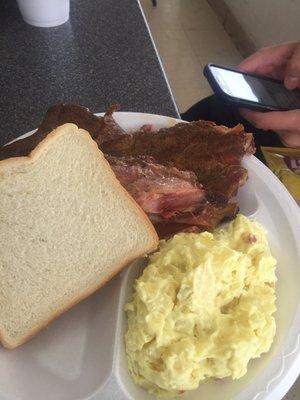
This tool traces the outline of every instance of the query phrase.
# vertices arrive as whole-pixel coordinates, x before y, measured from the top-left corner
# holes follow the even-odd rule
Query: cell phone
[[[203,72],[215,94],[220,96],[239,107],[248,108],[261,111],[282,111],[296,109],[300,109],[300,89],[290,90],[286,89],[281,81],[266,77],[250,73],[246,73],[238,70],[220,65],[210,63],[205,66]]]

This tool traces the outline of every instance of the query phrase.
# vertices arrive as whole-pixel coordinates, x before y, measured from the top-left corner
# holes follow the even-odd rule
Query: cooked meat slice
[[[171,166],[164,166],[156,163],[152,157],[122,158],[107,156],[106,157],[120,182],[143,209],[147,213],[159,214],[165,218],[168,218],[177,213],[183,211],[192,211],[198,208],[205,201],[205,192],[202,186],[197,181],[197,177],[193,172],[185,171],[180,171],[176,168]]]
[[[49,108],[40,126],[35,134],[24,139],[15,142],[9,145],[0,148],[0,160],[11,157],[25,156],[29,154],[44,137],[50,132],[59,126],[69,122],[73,123],[82,128],[86,129],[91,135],[95,139],[102,129],[102,117],[98,117],[93,114],[85,107],[74,104],[58,104]]]
[[[58,104],[49,108],[40,126],[35,134],[29,137],[0,148],[0,160],[11,157],[23,156],[28,155],[47,134],[59,126],[65,123],[74,123],[80,128],[87,130],[91,135],[93,139],[97,142],[99,146],[106,141],[115,140],[121,136],[128,135],[116,122],[111,115],[120,107],[118,105],[114,105],[105,113],[104,117],[97,116],[90,112],[88,108],[75,104]],[[149,126],[145,126],[144,130],[149,132]]]
[[[59,126],[65,123],[72,123],[76,124],[79,128],[83,128],[89,132],[93,139],[95,139],[101,130],[102,126],[103,118],[97,116],[90,112],[88,108],[75,104],[58,104],[49,108],[38,130],[37,134],[46,134],[50,132]]]
[[[212,199],[218,199],[223,202],[228,200],[237,193],[238,187],[244,184],[247,178],[247,171],[239,165],[244,154],[250,154],[254,152],[254,148],[252,134],[245,133],[243,126],[239,125],[233,128],[228,128],[224,126],[220,126],[208,121],[197,121],[190,123],[180,123],[172,127],[161,129],[156,132],[149,132],[141,130],[132,135],[124,135],[117,140],[104,143],[102,147],[106,153],[121,156],[130,156],[149,155],[154,157],[159,163],[166,164],[172,163],[177,169],[192,171],[196,174],[198,179],[204,186]]]
[[[101,128],[99,129],[99,133],[95,139],[100,149],[104,149],[104,143],[109,142],[115,142],[119,139],[123,139],[125,137],[130,138],[132,137],[132,133],[124,131],[121,127],[116,121],[113,117],[113,113],[119,110],[120,106],[116,104],[110,107],[106,112],[103,117],[101,123]],[[149,133],[153,132],[153,126],[149,124],[144,124],[139,130],[140,133]]]
[[[139,130],[139,132],[145,132],[149,133],[151,132],[155,132],[153,127],[154,126],[150,124],[146,124],[142,126],[141,127]]]
[[[175,215],[170,218],[165,218],[159,215],[153,214],[148,214],[148,215],[160,237],[165,237],[178,232],[193,232],[210,231],[214,229],[217,225],[223,221],[234,218],[238,211],[238,206],[236,203],[218,204],[213,204],[207,203],[192,213],[183,213]]]
[[[208,121],[197,121],[189,123],[179,123],[169,128],[164,128],[154,133],[141,130],[132,135],[125,135],[114,141],[107,141],[103,147],[103,151],[109,154],[119,156],[130,156],[149,155],[154,157],[158,161],[163,163],[172,162],[180,169],[193,170],[197,175],[202,176],[209,174],[215,170],[219,169],[221,165],[239,165],[241,160],[244,155],[253,153],[254,149],[252,135],[246,134],[241,124],[233,128],[220,126]]]
[[[105,155],[120,182],[149,216],[160,236],[163,237],[169,234],[182,231],[195,231],[212,230],[220,221],[232,218],[236,215],[238,208],[236,203],[226,203],[221,191],[219,197],[210,195],[211,204],[207,199],[206,192],[201,184],[197,183],[197,176],[192,171],[180,171],[176,168],[171,166],[164,166],[156,163],[152,157],[143,156],[137,157],[117,157]],[[234,180],[234,176],[235,171],[228,171],[227,176],[224,171],[224,179],[227,178],[228,188],[230,185],[230,178]],[[217,186],[217,179],[210,182],[211,187]],[[236,169],[231,166],[230,169]]]
[[[129,134],[125,132],[115,120],[112,115],[115,111],[119,110],[120,106],[116,104],[110,107],[106,112],[100,122],[102,126],[100,126],[96,137],[94,138],[100,149],[104,142],[109,141],[115,141],[119,138]]]
[[[215,202],[226,202],[237,194],[238,188],[245,184],[248,176],[248,173],[246,169],[238,165],[229,165],[222,168],[216,173],[209,176],[209,175],[204,178],[202,178],[202,182],[206,190],[208,199]]]

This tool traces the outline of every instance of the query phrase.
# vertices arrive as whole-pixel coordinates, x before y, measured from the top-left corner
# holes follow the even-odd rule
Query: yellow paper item
[[[262,151],[265,158],[268,166],[273,172],[282,182],[300,206],[300,148],[297,149],[291,148],[261,147]]]

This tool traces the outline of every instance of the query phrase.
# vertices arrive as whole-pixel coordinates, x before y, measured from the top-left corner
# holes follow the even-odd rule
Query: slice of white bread
[[[119,183],[102,153],[87,132],[72,124],[65,124],[47,135],[27,157],[16,157],[0,161],[0,340],[5,347],[13,348],[23,343],[45,326],[53,319],[92,293],[112,277],[133,259],[155,249],[158,243],[158,238],[152,225],[144,213]]]

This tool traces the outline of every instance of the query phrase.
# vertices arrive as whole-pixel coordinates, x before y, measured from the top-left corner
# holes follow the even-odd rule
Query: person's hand
[[[267,130],[272,130],[278,133],[282,140],[283,144],[289,147],[300,147],[300,110],[295,110],[278,112],[273,111],[262,113],[264,112],[258,112],[247,109],[240,109],[240,114],[253,125],[258,129]]]
[[[239,64],[238,68],[243,71],[255,73],[284,81],[286,88],[291,89],[300,88],[300,42],[293,42],[264,48],[259,50]]]
[[[244,60],[238,67],[242,71],[260,74],[284,81],[286,88],[291,89],[300,88],[300,42],[293,42],[270,47],[263,48]],[[280,112],[268,112],[264,113],[253,111],[243,108],[240,112],[242,116],[259,129],[276,131],[281,137],[283,141],[287,146],[296,147],[300,146],[300,110],[295,110]]]

